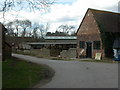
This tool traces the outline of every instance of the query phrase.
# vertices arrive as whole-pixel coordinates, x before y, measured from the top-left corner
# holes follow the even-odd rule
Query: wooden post
[[[4,61],[5,59],[4,60],[4,55],[5,51],[4,53],[5,47],[5,30],[4,26],[0,23],[0,61]]]
[[[2,27],[0,23],[0,61],[2,61]]]
[[[0,89],[2,89],[2,60],[4,60],[3,51],[3,36],[4,38],[3,27],[1,23],[0,24]]]

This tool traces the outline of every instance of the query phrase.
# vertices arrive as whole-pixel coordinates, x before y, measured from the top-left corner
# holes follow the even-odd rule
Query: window
[[[100,48],[100,41],[94,41],[93,46],[93,48],[99,50]]]
[[[82,48],[86,47],[85,46],[85,41],[80,41],[79,43],[79,47]]]

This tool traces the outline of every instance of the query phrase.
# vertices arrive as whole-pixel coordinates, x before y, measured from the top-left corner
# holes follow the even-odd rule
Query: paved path
[[[118,64],[113,64],[101,63],[87,62],[71,61],[63,61],[51,60],[40,58],[33,57],[29,56],[14,54],[13,55],[13,56],[27,60],[33,62],[37,63],[46,64],[53,68],[55,71],[56,72],[55,75],[50,82],[42,87],[43,88],[118,88]]]

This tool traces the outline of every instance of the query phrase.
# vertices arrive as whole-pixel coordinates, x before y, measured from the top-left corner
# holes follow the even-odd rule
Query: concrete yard
[[[51,67],[55,70],[55,75],[50,82],[41,87],[38,86],[38,88],[118,88],[118,64],[112,63],[103,63],[87,62],[71,61],[63,61],[51,60],[29,56],[14,54],[13,55],[13,56],[19,58],[29,61],[37,63],[49,65]]]

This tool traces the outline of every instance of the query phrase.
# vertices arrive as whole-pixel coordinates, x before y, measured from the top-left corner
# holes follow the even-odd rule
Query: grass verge
[[[120,63],[120,61],[115,61],[109,58],[104,58],[100,60],[91,59],[87,59],[87,58],[83,60],[84,59],[80,60],[82,59],[72,59],[68,58],[54,57],[43,57],[32,54],[18,53],[15,54],[20,54],[25,55],[34,56],[40,58],[44,58],[53,60],[57,60],[68,61],[72,61],[76,60],[77,61],[88,62],[92,62],[105,63]]]
[[[51,68],[50,68],[47,66],[33,63],[18,59],[14,57],[10,57],[12,58],[7,58],[5,62],[4,60],[2,63],[2,88],[27,88],[32,87],[37,84],[40,80],[52,78],[52,77],[54,74],[54,73]]]
[[[104,63],[119,63],[119,61],[115,61],[111,59],[105,58],[106,59],[98,60],[93,59],[85,60],[80,60],[78,61],[85,62],[91,62]]]

